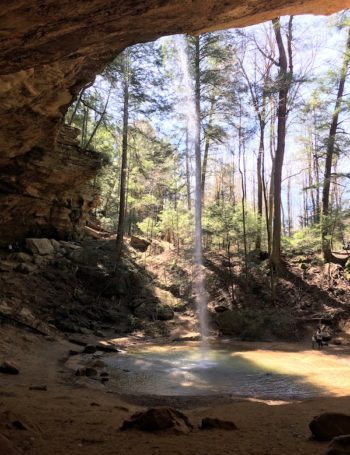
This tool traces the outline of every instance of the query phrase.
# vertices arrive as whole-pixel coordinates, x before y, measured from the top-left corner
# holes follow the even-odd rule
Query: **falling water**
[[[194,263],[194,280],[196,300],[199,321],[202,346],[206,348],[206,339],[208,335],[207,308],[208,298],[206,293],[203,266],[202,243],[202,227],[201,184],[201,170],[200,147],[200,134],[199,121],[196,109],[193,81],[191,77],[187,51],[187,46],[185,38],[181,35],[176,35],[174,41],[176,46],[178,63],[182,76],[182,88],[184,93],[185,113],[187,121],[189,144],[191,144],[196,151],[197,147],[195,170],[195,231],[194,240],[195,246]]]

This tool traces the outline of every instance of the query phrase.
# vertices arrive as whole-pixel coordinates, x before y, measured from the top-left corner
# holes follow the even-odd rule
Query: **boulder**
[[[37,270],[37,266],[35,264],[29,263],[21,263],[14,269],[18,272],[25,274],[30,274],[36,271]]]
[[[130,246],[142,252],[148,251],[147,250],[148,248],[151,243],[151,242],[143,238],[135,236],[132,236],[130,242]]]
[[[124,421],[121,430],[137,430],[149,432],[170,431],[177,433],[188,433],[194,429],[187,416],[174,408],[166,407],[160,407],[158,408],[149,408],[147,411],[134,414],[129,421]]]
[[[214,309],[216,313],[222,313],[228,310],[228,308],[226,306],[222,305],[218,305],[217,307],[216,305]]]
[[[46,238],[28,238],[25,240],[26,248],[33,254],[37,254],[45,256],[46,255],[50,255],[54,254],[55,250],[50,240]]]
[[[159,303],[156,307],[156,313],[157,319],[164,321],[171,320],[174,318],[174,312],[172,308],[170,306],[166,305],[160,305]]]
[[[58,241],[54,239],[51,239],[50,241],[55,251],[59,251],[61,248],[61,243]]]
[[[310,423],[309,426],[314,438],[321,441],[330,440],[338,436],[350,434],[350,415],[339,413],[326,412],[318,416],[315,416]]]
[[[237,429],[236,425],[231,421],[225,421],[217,418],[213,418],[207,417],[203,419],[202,420],[200,428],[203,430],[218,429],[219,429],[232,431]]]
[[[133,312],[134,316],[141,319],[155,319],[157,315],[157,305],[155,302],[149,301],[151,302],[144,302],[134,307]]]
[[[340,436],[333,438],[327,450],[324,455],[349,455],[350,453],[350,435],[343,435],[345,436]]]

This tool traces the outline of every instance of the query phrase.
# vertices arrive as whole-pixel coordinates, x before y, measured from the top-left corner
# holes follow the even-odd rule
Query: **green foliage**
[[[304,228],[299,230],[294,233],[292,237],[283,237],[283,245],[286,251],[291,251],[295,254],[310,254],[315,253],[319,251],[321,246],[320,240],[321,236],[321,225],[315,225],[313,226]]]
[[[211,236],[213,245],[219,246],[224,242],[232,245],[236,245],[239,251],[241,249],[243,242],[243,215],[242,206],[234,207],[229,203],[219,201],[221,202],[216,202],[205,208],[203,215],[203,230]],[[257,218],[253,211],[249,208],[245,208],[246,226],[246,236],[248,245],[254,243],[259,227]]]
[[[158,214],[157,221],[148,217],[137,224],[142,233],[150,237],[154,236],[158,236],[168,241],[177,245],[179,244],[186,245],[192,242],[192,230],[191,226],[193,226],[192,216],[188,211],[183,203],[179,203],[176,208],[169,203],[167,203],[163,210]]]

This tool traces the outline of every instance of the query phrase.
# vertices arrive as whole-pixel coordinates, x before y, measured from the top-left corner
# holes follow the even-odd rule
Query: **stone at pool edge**
[[[333,438],[328,447],[328,450],[322,455],[349,455],[350,453],[350,434],[348,435],[344,435]]]
[[[346,435],[350,435],[350,416],[342,413],[327,412],[314,417],[310,423],[309,427],[315,440],[324,441],[330,440],[338,436]]]
[[[91,354],[96,353],[97,349],[96,345],[95,345],[90,344],[86,345],[83,351],[83,353]]]
[[[206,417],[207,418],[203,418],[200,427],[201,430],[206,430],[217,429],[226,430],[228,431],[237,430],[237,426],[231,421],[227,421],[216,418]]]
[[[12,375],[17,375],[19,374],[19,370],[15,364],[7,361],[3,361],[1,365],[0,363],[0,373]]]
[[[150,408],[144,412],[137,413],[131,416],[131,420],[124,421],[120,430],[124,431],[129,430],[138,430],[148,432],[171,431],[177,433],[185,434],[190,432],[193,430],[193,426],[186,415],[174,408],[168,407],[158,407],[156,408]]]
[[[98,376],[98,372],[95,368],[89,367],[82,367],[77,369],[75,375],[77,376],[96,377]]]

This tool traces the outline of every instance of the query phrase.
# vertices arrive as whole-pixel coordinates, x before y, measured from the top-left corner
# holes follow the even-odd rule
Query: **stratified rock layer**
[[[162,35],[185,32],[194,33],[234,26],[240,27],[264,21],[279,15],[305,13],[328,14],[350,6],[350,0],[244,0],[240,1],[234,0],[78,0],[74,2],[66,0],[18,0],[14,2],[1,2],[0,26],[0,170],[2,175],[0,181],[0,220],[4,234],[3,239],[20,238],[27,234],[28,226],[44,230],[56,231],[64,236],[75,224],[66,222],[75,209],[84,211],[93,196],[86,193],[86,183],[96,170],[99,158],[93,154],[86,154],[73,147],[67,153],[67,145],[56,146],[59,129],[64,113],[82,87],[93,79],[115,55],[128,45],[157,38]]]
[[[97,202],[97,191],[93,188],[92,181],[104,160],[100,153],[81,150],[79,146],[73,143],[71,137],[67,137],[67,127],[64,134],[60,135],[56,145],[52,145],[52,149],[32,148],[27,154],[12,160],[1,169],[0,180],[0,214],[1,232],[0,245],[12,243],[16,240],[25,237],[36,237],[45,236],[61,238],[71,238],[79,235],[79,229],[85,222],[87,214],[92,206]]]

